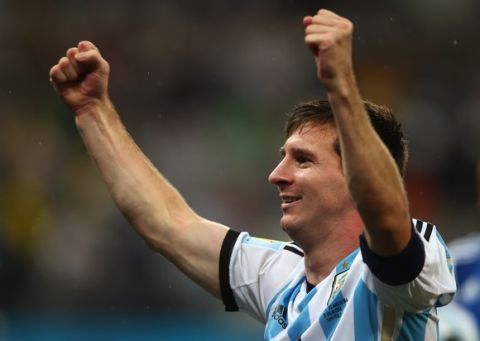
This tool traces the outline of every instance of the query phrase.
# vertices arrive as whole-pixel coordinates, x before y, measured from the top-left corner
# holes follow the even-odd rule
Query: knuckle
[[[76,52],[78,49],[73,47],[71,48],[70,48],[66,51],[66,55],[71,55],[71,54]]]
[[[347,20],[346,20],[344,21],[343,22],[343,28],[348,31],[351,32],[353,29],[353,23],[351,21]]]
[[[51,75],[57,77],[58,75],[63,73],[61,69],[60,69],[58,65],[57,65],[53,67],[51,71]]]
[[[332,38],[333,38],[336,43],[338,43],[347,38],[351,35],[351,32],[348,30],[341,28],[337,28],[334,33]]]
[[[61,71],[57,70],[55,70],[51,75],[51,79],[56,82],[60,81],[62,78],[63,73]]]
[[[58,65],[61,68],[65,68],[69,66],[70,62],[68,58],[67,57],[63,57],[61,58],[60,59]]]
[[[100,64],[102,69],[107,73],[110,71],[110,66],[108,62],[104,59],[102,59]]]
[[[320,50],[324,51],[328,49],[333,45],[335,44],[335,38],[333,37],[329,37],[322,40],[319,45]]]

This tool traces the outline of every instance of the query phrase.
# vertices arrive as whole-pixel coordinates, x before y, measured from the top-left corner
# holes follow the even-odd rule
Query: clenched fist
[[[77,116],[85,110],[92,106],[108,102],[108,86],[109,66],[96,47],[90,42],[86,41],[82,41],[75,47],[68,49],[65,56],[61,58],[57,64],[50,69],[50,81],[58,94]]]
[[[305,42],[313,53],[317,69],[317,74],[318,78],[328,91],[336,90],[343,85],[344,81],[349,77],[353,76],[352,57],[352,39],[353,25],[348,19],[341,17],[330,11],[323,9],[313,16],[308,16],[303,19],[303,23],[305,28]]]

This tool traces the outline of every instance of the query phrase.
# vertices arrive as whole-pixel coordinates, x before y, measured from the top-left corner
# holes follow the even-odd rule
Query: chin
[[[290,219],[287,217],[282,217],[280,224],[284,232],[285,232],[291,237],[297,233],[300,229],[302,225],[297,221],[292,220],[294,219]]]

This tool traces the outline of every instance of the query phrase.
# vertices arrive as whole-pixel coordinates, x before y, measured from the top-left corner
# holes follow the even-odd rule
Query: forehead
[[[285,149],[291,146],[293,147],[312,148],[316,149],[323,146],[328,146],[331,148],[332,145],[336,140],[337,135],[335,127],[333,123],[327,123],[307,122],[299,127],[291,133],[292,134],[286,138],[283,149]]]

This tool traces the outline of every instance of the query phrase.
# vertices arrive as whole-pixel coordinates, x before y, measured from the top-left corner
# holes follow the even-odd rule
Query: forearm
[[[328,91],[328,96],[335,117],[341,149],[343,169],[351,194],[365,225],[365,234],[370,247],[376,252],[385,256],[397,253],[408,243],[410,235],[410,228],[408,206],[408,202],[401,176],[393,158],[375,131],[371,124],[360,95],[353,74],[343,79],[339,86]]]
[[[106,101],[100,105],[89,108],[76,115],[76,124],[87,149],[90,155],[95,162],[116,204],[140,235],[152,246],[161,251],[165,248],[163,243],[168,243],[169,229],[173,226],[188,225],[197,217],[180,195],[155,168],[137,146],[123,125],[110,101]]]
[[[82,41],[78,45],[67,50],[66,55],[60,58],[58,63],[50,69],[50,80],[56,92],[75,114],[77,127],[88,151],[95,162],[116,204],[135,229],[151,247],[160,252],[200,285],[219,298],[218,264],[221,245],[229,228],[202,218],[194,213],[174,187],[159,173],[137,146],[124,127],[108,97],[109,65],[92,42]]]

